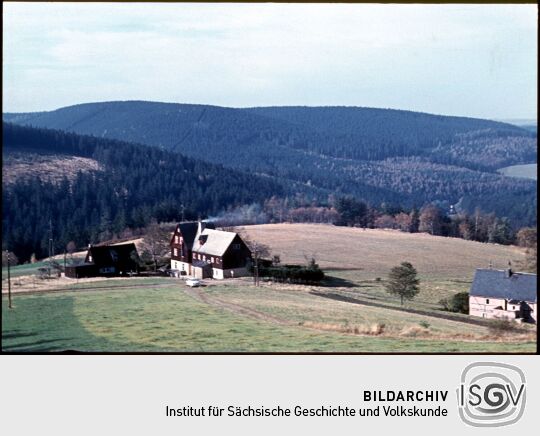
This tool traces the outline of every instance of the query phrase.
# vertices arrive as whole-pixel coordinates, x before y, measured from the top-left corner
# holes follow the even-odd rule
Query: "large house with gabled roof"
[[[174,276],[189,276],[199,278],[211,278],[220,279],[244,276],[249,274],[249,267],[251,260],[251,252],[240,236],[234,232],[216,230],[212,223],[200,222],[188,222],[177,224],[171,240],[171,271]]]
[[[469,314],[485,318],[493,318],[537,323],[537,274],[514,272],[510,269],[503,270],[489,269],[477,269],[469,293]]]

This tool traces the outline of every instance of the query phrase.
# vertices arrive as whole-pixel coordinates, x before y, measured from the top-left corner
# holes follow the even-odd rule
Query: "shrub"
[[[418,337],[429,336],[430,332],[424,328],[417,326],[412,326],[404,327],[400,333],[401,336],[408,337]]]
[[[461,292],[457,293],[451,297],[440,300],[439,303],[444,310],[452,312],[468,314],[469,312],[469,296],[468,292]]]
[[[430,327],[430,323],[424,320],[423,320],[419,322],[419,325],[424,328],[428,329]]]
[[[377,324],[372,324],[370,330],[370,334],[375,335],[379,335],[383,333],[385,329],[385,324],[383,323],[375,323]]]
[[[286,264],[282,265],[264,266],[259,266],[259,277],[268,277],[280,282],[303,283],[317,283],[323,280],[325,276],[323,272],[313,260],[306,266]]]
[[[488,327],[490,333],[498,336],[510,333],[515,333],[520,331],[519,326],[514,322],[509,320],[501,319],[491,321]]]

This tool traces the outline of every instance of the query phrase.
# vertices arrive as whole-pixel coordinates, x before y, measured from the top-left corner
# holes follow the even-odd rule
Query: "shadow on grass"
[[[62,352],[66,350],[95,351],[119,351],[108,339],[96,336],[87,331],[74,312],[75,297],[69,296],[42,296],[38,297],[22,296],[17,299],[15,308],[10,310],[2,306],[2,353]]]
[[[342,278],[331,276],[326,275],[324,279],[319,285],[323,287],[334,288],[353,288],[364,287],[361,285],[359,285],[351,281]]]

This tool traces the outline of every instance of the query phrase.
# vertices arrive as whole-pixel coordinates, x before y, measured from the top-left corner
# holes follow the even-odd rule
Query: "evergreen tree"
[[[402,262],[400,266],[397,266],[391,269],[388,280],[385,284],[386,291],[391,294],[399,296],[401,301],[401,305],[403,305],[405,299],[410,300],[414,298],[419,292],[419,287],[420,281],[417,277],[417,271],[410,262]]]

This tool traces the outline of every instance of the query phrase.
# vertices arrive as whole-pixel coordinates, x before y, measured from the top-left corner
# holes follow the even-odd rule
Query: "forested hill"
[[[251,175],[152,147],[49,130],[24,127],[3,122],[3,147],[4,167],[10,153],[46,156],[52,161],[69,156],[78,156],[97,161],[96,171],[81,171],[70,182],[67,178],[53,183],[38,177],[22,178],[3,185],[3,242],[22,259],[27,259],[32,252],[41,257],[46,254],[49,220],[53,221],[55,240],[59,247],[64,247],[71,239],[81,246],[106,238],[106,234],[118,234],[128,227],[134,228],[144,226],[153,218],[163,221],[180,221],[183,204],[186,218],[191,219],[217,213],[230,207],[264,201],[273,195],[282,195],[284,191],[281,185],[269,178]]]
[[[352,195],[375,205],[385,202],[411,207],[435,201],[447,205],[456,203],[471,213],[478,206],[486,213],[495,212],[499,217],[507,216],[516,225],[531,225],[536,222],[536,186],[533,181],[510,178],[497,173],[498,169],[514,165],[537,163],[536,136],[527,130],[505,123],[469,118],[440,116],[405,111],[349,107],[280,107],[236,109],[213,106],[127,101],[76,105],[49,112],[22,114],[4,114],[4,118],[14,123],[59,129],[106,138],[141,143],[179,152],[198,159],[255,174],[266,174],[297,190],[318,194],[325,200],[330,193],[336,196]]]
[[[463,142],[463,137],[472,136],[486,138],[522,138],[524,144],[530,144],[527,150],[528,156],[522,155],[525,160],[536,159],[532,144],[533,135],[516,126],[488,120],[460,117],[444,116],[400,110],[353,107],[265,107],[249,109],[249,112],[295,124],[316,132],[324,139],[319,143],[305,144],[305,147],[321,153],[345,158],[375,160],[400,156],[427,156],[441,163],[455,163],[455,144]],[[499,162],[480,162],[473,159],[468,159],[460,162],[464,166],[475,168],[497,166]],[[469,152],[479,152],[470,148]]]
[[[215,157],[227,164],[238,166],[249,166],[259,157],[280,158],[283,148],[314,153],[330,157],[363,160],[379,160],[394,157],[423,156],[437,163],[457,165],[474,169],[493,170],[510,165],[536,162],[536,139],[533,133],[511,124],[479,119],[433,115],[408,111],[352,107],[276,107],[237,109],[213,106],[133,101],[82,104],[47,112],[19,114],[4,114],[4,120],[20,124],[64,130],[162,147],[211,160]]]

